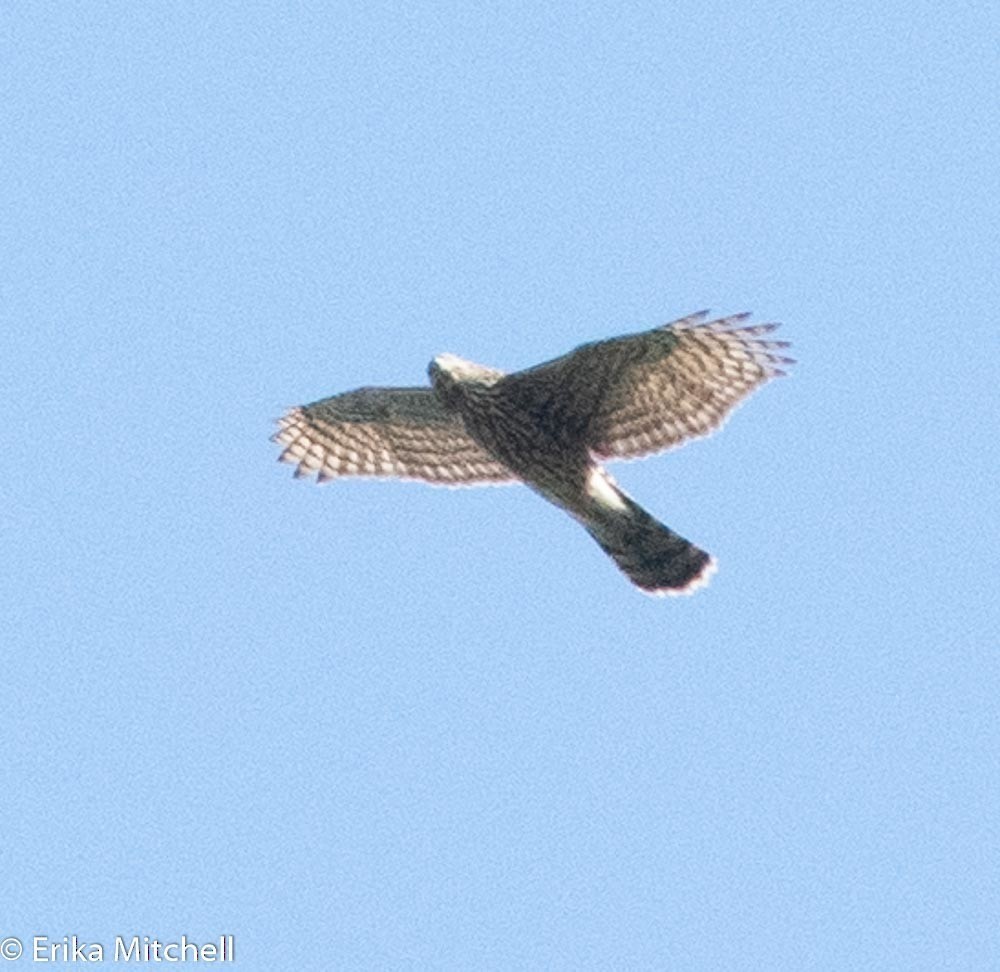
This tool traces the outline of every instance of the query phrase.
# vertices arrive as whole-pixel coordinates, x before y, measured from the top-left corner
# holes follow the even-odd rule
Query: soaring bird
[[[443,353],[429,363],[430,387],[364,387],[289,410],[272,439],[285,447],[279,460],[296,465],[296,476],[317,475],[320,482],[346,476],[403,478],[450,486],[522,482],[574,517],[638,588],[653,595],[687,593],[704,584],[716,567],[710,555],[654,518],[617,485],[600,462],[642,457],[672,448],[717,429],[735,406],[794,361],[780,353],[789,343],[765,338],[778,324],[747,325],[748,313],[709,321],[707,311],[653,329],[584,344],[565,355],[521,371],[506,373]]]

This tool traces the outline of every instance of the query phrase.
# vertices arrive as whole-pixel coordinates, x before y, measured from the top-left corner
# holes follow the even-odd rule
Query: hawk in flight
[[[707,311],[654,329],[585,344],[552,361],[509,374],[443,353],[429,364],[430,387],[365,387],[289,410],[273,439],[285,447],[279,459],[297,466],[295,476],[317,475],[320,482],[344,476],[405,478],[449,486],[522,482],[574,517],[638,588],[655,595],[689,592],[707,581],[715,566],[711,556],[658,521],[617,486],[600,462],[636,458],[663,451],[712,432],[745,397],[794,362],[780,353],[789,343],[765,339],[777,324],[746,325],[747,313],[709,321]]]

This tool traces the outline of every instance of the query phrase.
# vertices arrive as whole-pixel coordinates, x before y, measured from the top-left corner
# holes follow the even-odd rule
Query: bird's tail
[[[584,525],[601,547],[634,584],[647,593],[654,595],[671,595],[689,593],[705,584],[716,567],[710,555],[659,522],[617,487],[612,486],[621,501],[613,506],[602,505],[601,514]]]

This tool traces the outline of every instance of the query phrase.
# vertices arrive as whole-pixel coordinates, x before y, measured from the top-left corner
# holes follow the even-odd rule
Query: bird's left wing
[[[748,313],[706,322],[706,311],[652,330],[587,344],[556,360],[521,373],[529,386],[559,387],[571,400],[566,409],[586,419],[586,445],[597,460],[632,459],[662,451],[715,430],[738,404],[766,382],[785,373],[781,366],[794,362],[780,353],[789,343],[765,338],[778,324],[745,325]]]
[[[358,476],[415,479],[437,485],[456,486],[511,482],[517,477],[468,436],[460,417],[445,410],[431,388],[365,387],[289,410],[278,422],[280,430],[271,438],[285,447],[279,459],[296,466],[296,477],[317,474],[320,482],[343,476]]]

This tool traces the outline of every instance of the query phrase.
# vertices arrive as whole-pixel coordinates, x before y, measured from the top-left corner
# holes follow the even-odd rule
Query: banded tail
[[[610,505],[602,483],[599,514],[588,519],[584,524],[590,534],[633,584],[651,595],[665,595],[688,594],[706,583],[715,569],[715,563],[709,554],[661,523],[606,478],[605,482],[616,494]]]

